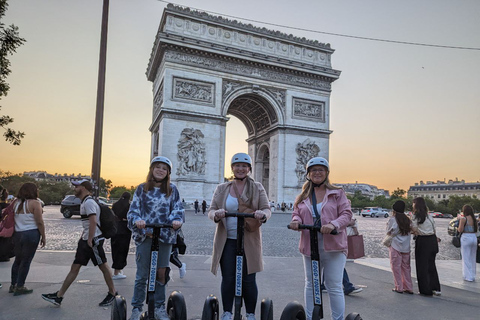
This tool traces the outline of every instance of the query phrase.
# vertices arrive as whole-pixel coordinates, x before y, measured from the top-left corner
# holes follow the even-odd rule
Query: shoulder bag
[[[0,237],[9,238],[13,235],[15,227],[15,223],[14,216],[15,215],[14,206],[16,202],[16,200],[12,202],[7,206],[7,207],[3,209],[1,216],[0,227]]]

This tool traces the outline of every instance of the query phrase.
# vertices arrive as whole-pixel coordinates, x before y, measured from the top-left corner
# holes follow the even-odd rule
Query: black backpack
[[[96,199],[93,200],[97,203],[100,208],[100,226],[97,222],[97,225],[101,231],[104,238],[109,239],[113,237],[117,232],[117,225],[116,223],[117,219],[111,208],[106,205],[101,203]]]

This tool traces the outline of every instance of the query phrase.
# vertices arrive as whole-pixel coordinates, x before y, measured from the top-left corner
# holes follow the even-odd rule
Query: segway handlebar
[[[321,228],[321,226],[311,225],[299,224],[299,229],[303,229],[312,230],[320,232]],[[337,235],[338,233],[337,229],[333,229],[330,234],[333,235]],[[291,229],[289,224],[288,226],[287,224],[287,228],[290,229]]]
[[[255,218],[255,215],[252,213],[231,213],[225,212],[225,217],[236,217],[251,218]],[[262,219],[263,221],[266,217],[264,214]]]
[[[146,223],[145,228],[173,228],[173,225],[171,224],[147,224]]]

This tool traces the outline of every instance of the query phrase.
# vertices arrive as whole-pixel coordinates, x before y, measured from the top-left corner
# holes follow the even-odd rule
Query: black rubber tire
[[[387,218],[389,217],[389,214],[385,214],[384,217]]]
[[[353,313],[348,314],[346,318],[344,319],[347,320],[362,320],[361,316],[357,313],[353,312]]]
[[[273,303],[271,299],[267,298],[261,300],[261,315],[260,319],[263,320],[273,320]]]
[[[201,320],[219,320],[219,304],[218,300],[215,296],[211,294],[206,298],[203,309],[202,313],[202,317]]]
[[[289,303],[288,303],[282,312],[280,320],[305,320],[306,318],[306,314],[303,305],[302,305],[297,301],[293,301]]]
[[[187,312],[184,297],[181,292],[177,291],[173,291],[170,295],[168,299],[167,308],[167,313],[169,316],[171,320],[187,320]]]
[[[64,218],[71,218],[73,216],[73,212],[70,210],[72,209],[66,208],[63,213]]]
[[[372,212],[371,217],[374,218],[375,216],[374,212],[373,214]]]
[[[320,306],[314,306],[314,308],[312,314],[312,320],[318,320],[323,318],[323,316],[321,314]]]
[[[126,320],[127,318],[127,306],[125,298],[123,296],[117,295],[114,300],[112,305],[111,312],[111,320]]]

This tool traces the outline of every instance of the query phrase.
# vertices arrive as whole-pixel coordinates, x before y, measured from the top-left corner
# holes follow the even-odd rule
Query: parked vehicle
[[[444,214],[439,212],[429,212],[430,215],[434,218],[443,218],[444,216]]]
[[[449,225],[448,223],[447,231],[449,235],[454,236],[457,230],[458,224],[458,218],[464,216],[459,214],[458,216],[450,220]],[[478,222],[479,220],[479,214],[478,212],[475,216],[477,220]],[[479,225],[480,227],[480,222]]]
[[[62,200],[61,204],[60,211],[63,215],[66,218],[70,218],[74,215],[80,215],[80,209],[81,199],[76,197],[73,195],[68,195]],[[105,204],[111,207],[112,205],[113,204],[109,203],[107,199],[103,197],[99,197],[99,201],[100,203]]]
[[[388,218],[389,216],[389,210],[387,209],[382,208],[378,207],[367,207],[361,211],[361,212],[362,217],[370,216],[371,217],[383,217]]]

